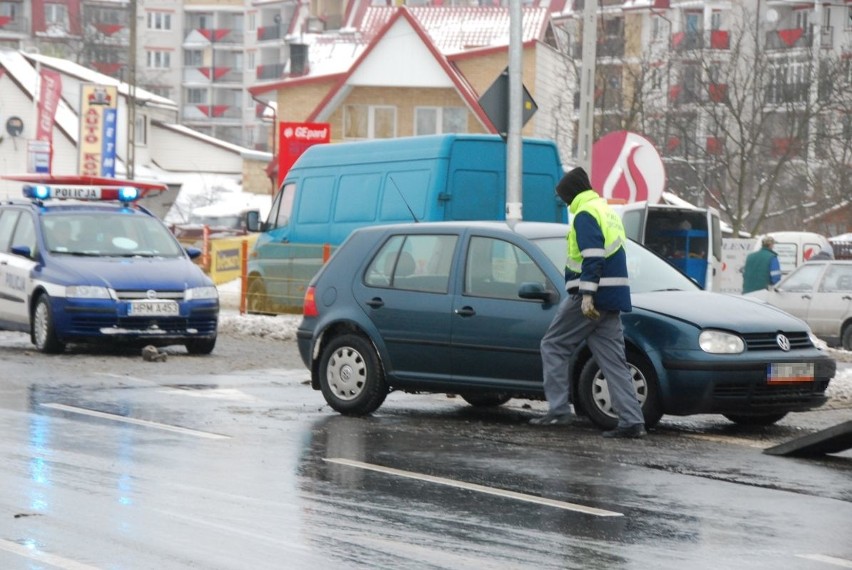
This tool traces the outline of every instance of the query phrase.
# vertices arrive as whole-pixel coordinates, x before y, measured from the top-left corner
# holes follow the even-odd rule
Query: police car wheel
[[[216,337],[209,339],[195,339],[187,341],[185,345],[188,353],[192,355],[206,355],[211,353],[215,347],[216,341]]]
[[[54,354],[63,352],[66,345],[57,339],[49,298],[45,293],[37,300],[35,308],[33,312],[31,337],[34,344],[39,351],[45,353]]]

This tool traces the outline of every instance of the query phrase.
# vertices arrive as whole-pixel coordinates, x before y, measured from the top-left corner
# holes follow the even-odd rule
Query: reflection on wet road
[[[51,377],[32,378],[23,366],[0,387],[1,462],[0,467],[0,569],[246,569],[359,568],[500,569],[761,568],[826,569],[852,567],[852,457],[844,455],[808,460],[766,456],[761,449],[802,431],[795,422],[751,431],[733,427],[721,418],[666,419],[644,441],[604,440],[593,427],[538,428],[525,423],[542,405],[520,401],[494,410],[473,409],[456,397],[393,394],[374,417],[350,418],[331,412],[305,383],[306,371],[285,369],[202,375],[133,372],[130,376],[96,370],[82,378],[54,370]]]

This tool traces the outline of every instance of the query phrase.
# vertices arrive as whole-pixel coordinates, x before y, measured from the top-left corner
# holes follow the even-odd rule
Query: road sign
[[[504,140],[508,137],[509,109],[509,71],[508,66],[485,92],[478,101],[486,115]],[[523,101],[522,126],[527,123],[537,110],[537,105],[524,85],[523,90]]]

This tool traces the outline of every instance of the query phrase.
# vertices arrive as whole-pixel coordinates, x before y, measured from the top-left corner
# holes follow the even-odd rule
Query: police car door
[[[28,301],[28,294],[31,287],[31,272],[36,263],[34,259],[37,254],[37,240],[35,230],[35,223],[31,214],[25,210],[7,209],[0,216],[0,319],[23,326],[29,324]],[[22,254],[27,252],[29,256]]]

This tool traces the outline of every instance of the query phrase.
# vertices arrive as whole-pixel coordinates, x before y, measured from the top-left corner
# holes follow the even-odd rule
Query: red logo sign
[[[278,180],[278,185],[280,186],[290,168],[306,149],[315,144],[330,143],[330,125],[326,123],[304,123],[280,122],[279,129]]]
[[[593,186],[605,198],[621,199],[628,203],[646,200],[650,203],[656,203],[660,201],[666,183],[664,165],[660,156],[653,144],[645,138],[637,134],[626,131],[617,131],[609,134],[598,140],[593,146],[592,155],[591,181]]]

